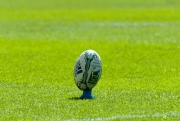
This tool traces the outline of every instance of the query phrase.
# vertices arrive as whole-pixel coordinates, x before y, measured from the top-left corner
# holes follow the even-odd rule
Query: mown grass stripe
[[[164,119],[168,116],[180,116],[180,112],[175,112],[169,111],[171,112],[161,113],[147,114],[137,115],[139,114],[133,114],[119,115],[107,117],[92,118],[77,119],[73,119],[63,120],[66,121],[88,121],[86,120],[91,121],[102,121],[107,120],[105,121],[109,120],[122,119],[131,119],[140,118],[138,119],[150,117],[153,118],[164,118]]]

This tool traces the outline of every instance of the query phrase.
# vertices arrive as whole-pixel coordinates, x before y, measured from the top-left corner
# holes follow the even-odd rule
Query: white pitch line
[[[119,119],[128,119],[143,118],[151,117],[154,118],[161,118],[159,117],[166,118],[168,116],[180,116],[180,112],[167,112],[165,113],[161,113],[149,114],[145,115],[145,114],[140,115],[134,114],[136,115],[129,114],[125,115],[121,115],[106,117],[92,118],[75,119],[71,119],[65,120],[63,121],[102,121],[106,120],[104,121]]]

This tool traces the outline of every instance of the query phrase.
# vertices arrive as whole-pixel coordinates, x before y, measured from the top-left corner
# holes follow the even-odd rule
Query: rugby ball
[[[102,66],[101,59],[97,52],[96,52],[93,50],[89,50],[85,51],[80,55],[75,64],[74,71],[74,80],[76,84],[79,89],[85,91],[83,90],[88,90],[93,88],[98,82],[101,76],[102,72]]]

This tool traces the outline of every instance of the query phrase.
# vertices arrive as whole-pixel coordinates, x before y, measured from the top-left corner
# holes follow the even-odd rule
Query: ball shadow
[[[79,97],[69,97],[71,98],[67,98],[70,100],[83,100]]]
[[[67,99],[72,100],[94,100],[91,98],[83,98],[83,99],[79,97],[71,97]]]

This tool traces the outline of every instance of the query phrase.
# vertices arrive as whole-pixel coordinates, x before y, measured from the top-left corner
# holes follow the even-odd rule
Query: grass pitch
[[[98,1],[89,0],[85,2],[81,0],[62,1],[56,0],[47,1],[35,0],[28,1],[18,0],[5,0],[0,2],[0,120],[92,120],[180,120],[180,28],[180,8],[180,3],[176,0],[166,1],[162,0],[156,1],[145,1],[141,0],[127,1],[124,0]],[[81,53],[88,49],[92,49],[98,52],[102,59],[103,71],[102,77],[97,85],[92,91],[96,98],[92,100],[81,100],[75,99],[83,93],[75,85],[73,77],[73,69],[77,58]]]

